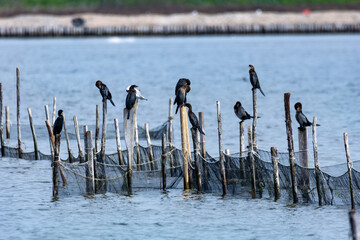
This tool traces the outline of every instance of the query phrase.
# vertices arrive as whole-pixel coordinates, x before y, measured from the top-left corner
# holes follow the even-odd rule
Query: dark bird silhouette
[[[98,80],[95,85],[96,85],[97,88],[99,88],[100,93],[103,98],[103,100],[104,100],[108,99],[111,103],[114,107],[115,106],[114,102],[112,100],[112,96],[109,90],[106,85],[101,82],[102,81]]]
[[[177,114],[179,107],[183,106],[186,102],[186,96],[187,94],[191,89],[189,85],[186,85],[181,87],[177,90],[176,97],[174,103],[174,104],[177,103],[177,106],[175,114]]]
[[[204,131],[202,129],[199,124],[198,118],[197,117],[192,111],[192,105],[188,103],[186,103],[185,106],[188,107],[188,116],[191,124],[193,128],[198,129],[201,134],[205,135]]]
[[[128,93],[126,99],[126,108],[128,111],[127,119],[131,118],[130,117],[130,111],[133,107],[136,101],[136,87],[139,87],[135,85],[131,85],[129,89],[125,91],[129,92]]]
[[[182,78],[178,80],[175,90],[175,96],[177,93],[178,89],[182,87],[187,85],[190,86],[191,84],[190,80],[185,78]]]
[[[242,121],[249,119],[254,117],[252,116],[250,116],[245,110],[242,106],[240,101],[239,102],[238,100],[234,106],[234,112],[239,119],[241,119],[241,121]]]
[[[312,124],[302,112],[302,104],[299,102],[297,102],[294,106],[294,107],[296,110],[296,112],[295,117],[297,121],[300,125],[299,129],[303,131],[304,129],[305,131],[306,126],[311,126]],[[318,124],[316,124],[316,126],[321,126]]]
[[[53,128],[53,133],[55,137],[56,135],[61,133],[63,125],[63,110],[59,110],[58,112],[58,116],[54,123]]]
[[[257,76],[257,72],[256,74],[255,69],[253,65],[249,65],[250,69],[249,72],[250,78],[250,82],[252,85],[253,89],[256,88],[254,89],[259,89],[261,93],[265,96],[265,95],[260,86],[260,83],[258,78]]]

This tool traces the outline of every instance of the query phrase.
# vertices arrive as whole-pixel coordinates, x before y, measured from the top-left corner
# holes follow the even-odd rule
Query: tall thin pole
[[[9,117],[10,113],[9,113],[10,111],[9,106],[5,106],[5,116],[6,120],[5,125],[6,123],[6,138],[9,139],[10,139],[10,119]]]
[[[84,125],[83,128],[84,144],[84,147],[86,148],[87,140],[87,136],[88,126],[86,125]],[[87,153],[86,149],[85,149],[84,160],[86,163],[88,160],[88,155],[85,153]]]
[[[166,191],[166,158],[167,160],[166,151],[166,134],[163,134],[162,137],[162,160],[161,164],[162,176],[162,187],[163,191]]]
[[[172,109],[173,101],[171,97],[169,100],[169,111],[168,122],[169,120],[168,129],[168,134],[169,150],[170,152],[174,149],[173,140],[173,118],[174,118],[172,114]],[[172,178],[174,174],[174,168],[173,170],[174,162],[173,155],[174,154],[170,153],[170,172]]]
[[[278,162],[279,162],[278,158],[277,151],[276,147],[271,147],[271,157],[273,165],[273,170],[274,188],[274,193],[275,201],[276,201],[281,198],[280,188],[279,177],[279,173]]]
[[[252,89],[253,103],[253,121],[252,128],[253,134],[252,132],[253,145],[254,151],[257,151],[257,135],[256,131],[257,121],[258,116],[257,115],[257,97],[256,88],[254,88]]]
[[[73,161],[73,158],[72,157],[70,145],[68,133],[67,128],[65,114],[64,112],[62,113],[63,117],[63,122],[65,135],[66,139],[68,154],[68,158],[70,163],[74,162]]]
[[[106,136],[106,132],[107,110],[107,100],[105,99],[103,99],[103,115],[102,132],[101,148],[101,152],[102,160],[101,158],[102,163],[105,163],[105,148]]]
[[[204,174],[203,177],[204,181],[203,184],[205,185],[207,182],[207,178],[208,172],[206,158],[207,158],[206,150],[206,146],[205,135],[201,134],[200,135],[200,146],[201,150],[200,150],[202,158],[204,159],[206,159],[201,162],[203,162],[203,170]],[[203,112],[199,112],[198,114],[199,118],[200,127],[205,131],[204,118],[204,114]]]
[[[320,184],[320,173],[321,175],[320,166],[318,160],[317,140],[317,136],[316,129],[317,118],[315,116],[313,119],[312,131],[313,139],[313,148],[314,156],[315,174],[316,186],[317,190],[319,206],[323,205],[322,204],[322,196]]]
[[[21,158],[22,158],[21,140],[21,132],[20,115],[20,73],[19,68],[16,68],[16,72],[17,82],[16,86],[17,94],[17,125],[18,143],[18,157]]]
[[[74,125],[76,137],[77,139],[78,149],[79,153],[80,163],[84,162],[84,157],[81,144],[79,129],[78,125],[78,121],[76,116],[73,116]]]
[[[218,129],[219,147],[219,153],[220,159],[222,184],[223,192],[223,196],[225,196],[227,192],[227,186],[225,169],[224,162],[224,154],[222,148],[222,127],[221,118],[220,103],[218,100],[216,103],[217,107],[217,111]]]
[[[99,134],[100,130],[99,132],[100,118],[100,114],[99,105],[96,105],[96,123],[95,138],[95,151],[97,154],[98,150],[98,144]]]
[[[141,170],[140,167],[141,167],[140,164],[141,161],[140,156],[140,150],[139,141],[138,132],[137,115],[137,110],[138,102],[137,100],[133,107],[134,115],[134,119],[135,137],[136,155],[137,166],[137,170],[139,171]]]
[[[34,126],[33,121],[32,115],[31,108],[27,108],[28,112],[30,125],[33,138],[34,146],[34,150],[35,160],[39,160],[38,151],[37,140]]]
[[[352,163],[350,159],[350,153],[348,141],[348,135],[346,131],[344,134],[344,141],[346,156],[347,160],[347,164],[348,170],[350,190],[351,206],[352,209],[355,209],[354,193],[353,189],[352,172]]]
[[[255,164],[253,144],[252,137],[252,132],[253,134],[252,127],[250,126],[248,126],[248,134],[249,150],[248,154],[250,159],[251,177],[251,178],[252,198],[255,199],[256,197],[256,178],[255,173],[256,175],[255,168]]]
[[[245,136],[244,121],[241,121],[239,122],[240,136],[240,170],[242,174],[243,179],[246,179],[245,161]]]
[[[122,152],[121,146],[120,133],[118,123],[118,119],[116,118],[115,117],[114,121],[116,136],[117,150],[119,162],[120,165],[123,165],[124,163]]]
[[[49,111],[48,105],[45,105],[45,116],[47,122],[48,120],[50,124]],[[50,150],[50,152],[53,159],[54,157],[54,149],[53,144],[49,138]]]
[[[52,127],[54,125],[56,116],[56,96],[54,96],[53,101],[53,108],[52,123]]]
[[[199,130],[195,128],[191,128],[192,138],[193,141],[194,157],[196,169],[196,176],[198,192],[202,192],[202,186],[201,175],[200,156],[200,134]]]
[[[184,186],[184,190],[190,189],[189,178],[189,159],[188,155],[189,155],[187,144],[188,144],[186,135],[186,131],[188,131],[187,124],[187,115],[186,108],[185,106],[181,106],[180,109],[180,114],[181,134],[182,149],[183,159],[183,168]]]
[[[153,154],[151,140],[150,136],[149,131],[148,123],[145,123],[145,126],[146,136],[149,152],[149,158],[151,169],[151,170],[155,170],[154,156]]]
[[[55,138],[55,148],[54,146],[55,154],[53,160],[53,170],[52,174],[53,190],[53,197],[56,198],[57,198],[58,194],[58,168],[59,164],[58,164],[60,160],[59,156],[60,144],[60,136],[58,133]]]
[[[3,96],[2,83],[0,83],[0,136],[1,152],[1,156],[4,156],[4,141],[3,136],[4,138],[3,133]]]
[[[94,175],[95,177],[94,170],[94,161],[93,154],[92,137],[92,133],[91,131],[87,131],[86,134],[86,140],[85,149],[88,161],[87,162],[87,172],[86,170],[87,176],[87,193],[90,194],[91,194],[95,193],[95,184]]]

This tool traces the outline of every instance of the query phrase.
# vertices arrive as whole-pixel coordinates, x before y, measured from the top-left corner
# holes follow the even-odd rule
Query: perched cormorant
[[[179,107],[183,106],[186,102],[186,95],[191,89],[189,85],[186,85],[181,87],[177,90],[176,97],[174,103],[174,104],[177,103],[177,106],[175,114],[177,114]]]
[[[126,99],[126,108],[128,111],[127,119],[131,118],[130,117],[130,111],[133,107],[135,103],[137,98],[136,95],[136,87],[138,86],[134,85],[131,85],[129,89],[125,91],[129,92],[128,93]]]
[[[188,115],[190,122],[192,126],[192,127],[198,129],[201,134],[205,135],[204,131],[202,129],[199,124],[199,122],[196,115],[192,112],[192,105],[188,103],[186,103],[185,106],[188,107]]]
[[[187,85],[190,86],[191,84],[190,80],[185,78],[182,78],[178,80],[175,90],[175,96],[177,93],[178,89],[182,87]]]
[[[241,121],[242,121],[249,119],[254,117],[252,116],[250,116],[245,110],[242,106],[240,101],[239,102],[238,100],[234,106],[234,112],[239,119],[241,119]]]
[[[295,117],[297,121],[300,125],[299,129],[303,131],[303,129],[304,131],[306,126],[311,126],[312,124],[302,112],[302,104],[299,102],[297,102],[294,106],[295,110],[296,108],[296,113]],[[318,124],[316,124],[316,126],[321,126]]]
[[[53,128],[53,133],[55,137],[56,135],[61,133],[63,125],[63,110],[59,110],[58,112],[58,116],[54,123]]]
[[[256,74],[255,69],[253,65],[249,65],[250,68],[249,73],[250,77],[250,81],[254,90],[254,88],[256,89],[257,87],[264,96],[265,96],[265,95],[260,86],[260,84],[259,80],[257,76],[257,72]]]
[[[141,90],[136,88],[135,87],[136,93],[136,98],[142,100],[147,100],[145,101],[149,100],[143,96],[142,97]],[[126,90],[128,91],[130,89],[131,85],[129,86],[128,86]]]
[[[101,95],[102,95],[103,99],[104,100],[108,99],[111,103],[114,107],[115,106],[114,102],[112,100],[112,96],[109,90],[105,84],[104,84],[99,80],[98,80],[95,85],[96,85],[97,89],[98,87]]]

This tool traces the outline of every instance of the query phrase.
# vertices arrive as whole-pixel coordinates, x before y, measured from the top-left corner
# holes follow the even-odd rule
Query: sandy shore
[[[172,25],[176,26],[183,25],[216,26],[253,25],[260,25],[299,24],[360,24],[360,11],[319,11],[312,12],[308,15],[304,15],[300,13],[287,13],[265,12],[260,13],[250,12],[238,12],[215,14],[190,13],[186,14],[161,15],[155,14],[126,16],[122,15],[96,14],[89,13],[87,14],[80,14],[63,16],[43,15],[21,15],[13,17],[4,18],[0,18],[0,28],[19,27],[68,27],[72,26],[71,21],[74,17],[82,17],[85,21],[85,26],[90,27],[128,26],[167,26]]]

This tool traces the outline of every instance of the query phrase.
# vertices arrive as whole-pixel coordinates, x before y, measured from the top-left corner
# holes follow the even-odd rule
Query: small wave
[[[109,43],[117,44],[122,43],[131,43],[135,42],[135,38],[128,38],[114,37],[110,37],[109,39],[108,37],[106,41]]]

